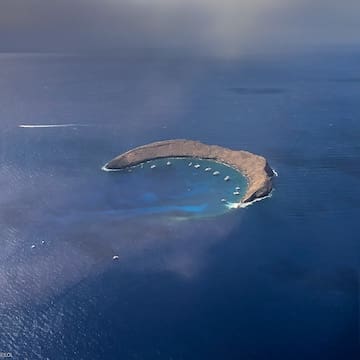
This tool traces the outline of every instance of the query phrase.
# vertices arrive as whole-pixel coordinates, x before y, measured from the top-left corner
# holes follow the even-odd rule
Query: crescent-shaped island
[[[107,171],[114,171],[129,168],[151,160],[165,158],[195,158],[209,160],[221,163],[232,167],[246,177],[248,183],[246,193],[234,207],[240,207],[247,203],[268,196],[273,188],[272,179],[275,174],[264,157],[241,150],[233,150],[215,145],[208,145],[197,141],[181,139],[154,142],[134,148],[126,152],[119,155],[104,165],[103,169]]]

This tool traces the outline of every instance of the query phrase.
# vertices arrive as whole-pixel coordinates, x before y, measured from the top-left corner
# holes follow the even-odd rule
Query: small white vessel
[[[221,202],[226,202],[227,201],[224,197],[223,199],[222,197]]]
[[[241,189],[239,188],[241,187],[237,186],[234,188],[238,191]]]
[[[114,260],[118,260],[119,258],[119,256],[117,255],[115,255],[111,258]]]
[[[240,192],[236,191],[232,193],[235,195],[240,195]]]
[[[227,175],[224,179],[225,181],[229,181],[230,179],[229,175],[228,177]]]
[[[155,166],[154,164],[149,167],[152,169],[156,168],[156,164]]]
[[[214,171],[213,174],[215,176],[219,175],[221,173],[218,171]]]
[[[43,240],[42,239],[41,244],[45,244],[45,241]]]
[[[209,167],[208,167],[203,170],[207,172],[213,170]]]
[[[166,165],[169,166],[171,165],[171,162],[169,161],[167,161]]]
[[[188,165],[189,167],[192,166],[193,163],[191,161]]]
[[[200,165],[198,164],[196,164],[195,163],[194,168],[200,168]]]
[[[33,249],[37,246],[33,244],[32,246],[31,244],[31,249]]]

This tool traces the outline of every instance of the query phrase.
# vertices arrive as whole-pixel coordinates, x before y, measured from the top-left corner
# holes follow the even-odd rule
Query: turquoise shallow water
[[[162,213],[180,218],[204,217],[220,215],[233,209],[233,205],[239,202],[247,190],[247,178],[232,167],[210,160],[191,158],[163,158],[151,160],[123,170],[110,172],[109,176],[114,177],[119,183],[120,190],[126,192],[126,197],[134,200],[131,205],[124,210],[124,214],[132,215]]]

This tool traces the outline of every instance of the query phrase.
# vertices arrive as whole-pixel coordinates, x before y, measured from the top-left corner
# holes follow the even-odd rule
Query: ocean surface
[[[250,56],[237,59],[178,58],[167,56],[84,56],[0,54],[0,352],[9,353],[16,359],[89,359],[246,360],[359,359],[360,179],[360,49],[335,48],[330,50],[278,56]],[[172,138],[187,138],[237,149],[244,149],[265,156],[278,175],[272,197],[242,209],[225,211],[220,199],[227,183],[185,172],[178,174],[140,171],[123,176],[101,170],[102,166],[115,156],[135,146]]]

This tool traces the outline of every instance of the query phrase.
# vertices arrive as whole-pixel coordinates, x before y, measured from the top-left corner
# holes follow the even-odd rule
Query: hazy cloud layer
[[[356,0],[346,0],[342,2],[330,0],[225,0],[221,1],[209,0],[71,0],[2,0],[0,4],[0,51],[56,51],[63,52],[96,51],[130,49],[157,48],[223,56],[240,54],[244,52],[294,48],[305,45],[345,45],[359,43],[360,23],[357,18],[360,13],[360,2]]]

